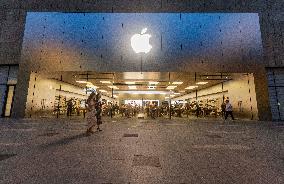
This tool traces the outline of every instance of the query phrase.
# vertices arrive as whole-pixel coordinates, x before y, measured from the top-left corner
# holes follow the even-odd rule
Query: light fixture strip
[[[100,81],[101,83],[106,84],[111,84],[111,81]]]
[[[182,82],[174,82],[171,84],[175,85],[179,85],[184,83]]]

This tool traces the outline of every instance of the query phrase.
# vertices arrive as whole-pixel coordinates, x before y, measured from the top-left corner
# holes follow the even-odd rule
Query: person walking
[[[73,104],[72,99],[72,97],[69,101],[68,99],[67,106],[67,115],[68,117],[72,115]]]
[[[233,112],[233,108],[230,102],[229,103],[229,99],[226,100],[225,116],[225,121],[227,119],[228,115],[230,115],[233,121],[234,119]]]
[[[197,101],[196,104],[196,117],[198,118],[200,114],[201,109]]]
[[[95,92],[92,92],[87,100],[86,104],[87,106],[87,116],[88,128],[86,132],[87,135],[91,135],[89,134],[94,133],[92,130],[93,128],[96,124],[96,115],[97,113],[96,108],[95,104],[96,106],[96,96]]]
[[[221,105],[221,114],[222,118],[225,118],[226,112],[226,104],[223,100],[223,103]]]
[[[101,99],[101,94],[99,93],[97,93],[96,98],[95,104],[96,114],[97,131],[103,131],[100,129],[100,125],[102,124],[102,103],[100,99]]]

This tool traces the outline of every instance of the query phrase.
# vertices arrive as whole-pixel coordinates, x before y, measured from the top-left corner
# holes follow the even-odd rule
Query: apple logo
[[[134,34],[131,38],[131,45],[133,49],[136,53],[147,53],[151,50],[152,46],[149,44],[149,40],[151,36],[150,34],[145,34],[147,30],[147,28],[146,28],[142,29],[142,30],[140,34]]]

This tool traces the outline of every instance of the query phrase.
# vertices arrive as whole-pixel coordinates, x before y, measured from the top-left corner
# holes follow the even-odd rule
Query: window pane
[[[4,102],[5,103],[6,87],[6,85],[0,85],[0,116],[2,115],[4,104],[5,106]]]
[[[7,101],[5,111],[5,116],[10,116],[11,112],[12,103],[14,92],[14,86],[9,86],[8,91]]]
[[[0,66],[0,84],[6,84],[7,83],[8,71],[9,67],[7,66]]]
[[[17,82],[18,67],[19,66],[11,66],[10,69],[9,73],[8,84],[16,84]]]

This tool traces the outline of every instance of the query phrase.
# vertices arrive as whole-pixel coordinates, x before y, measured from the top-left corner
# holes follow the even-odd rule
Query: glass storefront
[[[10,117],[11,115],[11,111],[13,103],[14,92],[16,87],[17,81],[18,66],[16,65],[3,65],[5,66],[0,66],[0,109],[1,117]]]

